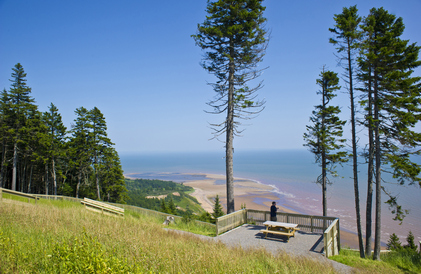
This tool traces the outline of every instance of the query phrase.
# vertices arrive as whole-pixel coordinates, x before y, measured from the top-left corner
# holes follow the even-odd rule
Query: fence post
[[[217,217],[216,219],[216,223],[215,221],[216,229],[216,236],[220,235],[219,234],[219,221]]]
[[[2,200],[2,188],[0,188],[0,203]],[[420,241],[420,243],[421,243],[421,242]]]
[[[313,216],[310,216],[311,224],[311,232],[312,234],[314,230],[313,225],[314,227],[313,220]]]
[[[340,228],[339,219],[338,217],[336,226],[337,228],[337,236],[338,240],[337,238],[338,246],[338,255],[340,251],[341,246],[340,248]]]

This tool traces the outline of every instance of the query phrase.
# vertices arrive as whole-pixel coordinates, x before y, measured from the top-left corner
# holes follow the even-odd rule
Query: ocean
[[[314,182],[321,173],[321,168],[315,163],[313,154],[303,148],[295,150],[249,151],[234,151],[234,177],[244,178],[253,180],[275,187],[274,194],[279,197],[278,204],[304,214],[322,215],[322,199],[321,187]],[[184,173],[207,174],[225,174],[225,167],[224,150],[215,152],[157,153],[124,153],[120,155],[122,166],[125,174],[136,173],[138,178],[170,180],[179,182],[197,179]],[[388,241],[390,234],[395,233],[404,244],[409,231],[413,233],[417,242],[421,240],[421,189],[418,185],[406,186],[400,186],[395,183],[382,184],[389,191],[398,196],[398,201],[409,213],[401,224],[393,220],[393,216],[387,204],[383,203],[382,209],[382,239],[383,244]],[[328,186],[328,215],[340,218],[341,228],[356,234],[356,219],[351,162],[337,167],[338,177],[330,178],[332,184]],[[365,205],[367,193],[367,165],[360,165],[359,176],[361,211],[363,226],[365,232]],[[383,192],[382,197],[383,202],[388,199]],[[384,178],[393,182],[391,178],[384,174]],[[373,230],[374,228],[374,203],[373,205]],[[255,200],[260,204],[264,201]]]

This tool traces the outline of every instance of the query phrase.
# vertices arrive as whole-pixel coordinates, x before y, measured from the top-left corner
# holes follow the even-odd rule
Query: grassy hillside
[[[86,209],[81,205],[73,202],[40,200],[37,205],[6,199],[0,202],[0,273],[158,273],[335,273],[331,267],[309,259],[290,257],[284,254],[275,256],[263,250],[248,250],[228,248],[222,244],[213,241],[201,240],[195,236],[182,234],[169,230],[165,230],[159,220],[149,218],[127,211],[124,217],[103,215]]]

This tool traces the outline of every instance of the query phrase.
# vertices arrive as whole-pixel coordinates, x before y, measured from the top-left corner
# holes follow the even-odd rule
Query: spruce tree
[[[359,192],[357,152],[356,119],[356,111],[354,89],[355,67],[356,55],[359,48],[359,41],[362,36],[361,32],[358,28],[362,18],[357,14],[358,10],[356,6],[352,6],[349,8],[343,8],[343,12],[340,14],[335,14],[334,17],[336,24],[334,28],[330,28],[329,31],[336,35],[335,37],[330,39],[330,43],[335,44],[338,54],[338,58],[339,64],[343,67],[345,71],[343,80],[347,83],[346,88],[350,97],[351,125],[351,134],[353,166],[354,193],[356,214],[357,230],[360,254],[360,258],[364,258],[364,249],[361,225],[360,203]]]
[[[402,246],[398,236],[394,233],[391,234],[389,240],[387,244],[387,249],[390,250],[398,251],[398,250],[402,249]]]
[[[30,96],[31,92],[31,88],[26,85],[26,74],[21,64],[17,63],[13,69],[12,78],[10,80],[12,83],[11,88],[9,92],[10,112],[9,118],[11,119],[12,127],[11,127],[13,147],[13,158],[12,177],[11,190],[17,190],[17,172],[19,161],[20,152],[20,147],[24,145],[23,139],[28,132],[27,129],[28,118],[30,111],[34,111],[38,108],[34,103],[34,99]]]
[[[65,157],[64,145],[66,132],[66,128],[63,123],[61,115],[56,107],[52,102],[49,107],[48,111],[43,113],[43,120],[45,125],[47,129],[48,147],[47,156],[51,165],[51,171],[52,179],[53,183],[54,195],[57,195],[57,164],[61,158]]]
[[[216,195],[215,200],[215,202],[212,215],[215,219],[224,215],[224,213],[222,209],[222,205],[220,203],[219,197],[220,196]]]
[[[324,68],[316,82],[320,86],[321,90],[316,93],[322,95],[322,104],[315,106],[316,110],[314,110],[310,119],[313,125],[306,126],[307,130],[303,137],[305,142],[304,146],[307,146],[311,152],[315,155],[316,163],[318,163],[323,170],[317,181],[322,187],[323,216],[327,216],[327,186],[329,182],[328,178],[328,174],[332,175],[336,175],[335,168],[335,164],[348,161],[346,160],[347,153],[341,150],[344,146],[345,139],[342,139],[343,130],[342,128],[346,121],[339,120],[340,107],[330,105],[330,101],[336,96],[335,92],[341,88],[338,85],[339,79],[336,73],[329,71],[325,71]]]
[[[89,131],[89,137],[91,145],[91,150],[93,162],[93,167],[95,174],[95,182],[97,193],[97,197],[99,201],[101,199],[100,174],[100,159],[103,155],[103,152],[108,148],[114,145],[108,137],[107,134],[107,128],[105,119],[103,115],[100,110],[96,106],[93,109],[89,111],[87,117],[89,121],[88,125],[90,130]]]
[[[206,51],[204,57],[203,68],[218,78],[217,82],[211,84],[216,94],[215,99],[207,104],[214,109],[209,113],[220,114],[225,114],[226,118],[220,124],[211,124],[215,139],[225,133],[227,205],[227,212],[231,214],[235,209],[234,205],[233,144],[234,136],[238,136],[242,132],[239,128],[240,123],[237,119],[250,119],[256,114],[263,110],[264,101],[257,101],[255,92],[262,87],[262,82],[253,87],[249,87],[248,83],[260,76],[261,71],[256,68],[258,63],[262,61],[267,43],[266,31],[264,27],[265,19],[262,12],[266,9],[262,5],[263,0],[219,0],[217,1],[208,1],[206,10],[208,15],[203,23],[198,25],[197,35],[192,35],[197,45]]]

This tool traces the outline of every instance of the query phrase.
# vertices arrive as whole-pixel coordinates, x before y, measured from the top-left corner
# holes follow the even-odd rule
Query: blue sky
[[[91,0],[87,1],[19,0],[0,0],[0,88],[10,88],[11,68],[20,61],[27,73],[27,80],[40,111],[46,111],[51,101],[58,107],[65,125],[70,128],[75,118],[74,112],[76,108],[83,106],[89,109],[97,106],[106,117],[109,136],[120,153],[130,152],[223,151],[223,144],[215,140],[209,141],[212,136],[208,123],[221,121],[224,117],[207,114],[203,110],[210,110],[206,104],[214,95],[212,88],[206,84],[216,79],[199,66],[203,53],[190,36],[196,33],[197,24],[204,22],[205,16],[206,0],[119,1]],[[331,35],[328,29],[334,25],[333,15],[342,12],[342,8],[357,4],[361,16],[367,15],[370,8],[382,6],[390,12],[403,18],[406,29],[402,38],[421,44],[420,18],[421,0],[393,1],[290,1],[268,0],[263,2],[266,7],[267,28],[271,31],[271,38],[262,67],[269,67],[260,78],[266,84],[259,92],[259,98],[267,100],[266,109],[254,120],[248,121],[244,136],[233,141],[236,150],[254,150],[302,148],[302,137],[311,112],[320,99],[316,94],[317,88],[315,83],[323,65],[337,72],[343,72],[336,64],[335,49],[328,41]],[[349,117],[347,94],[340,94],[335,100],[342,108],[344,119]],[[413,75],[421,75],[421,69],[417,69]]]

